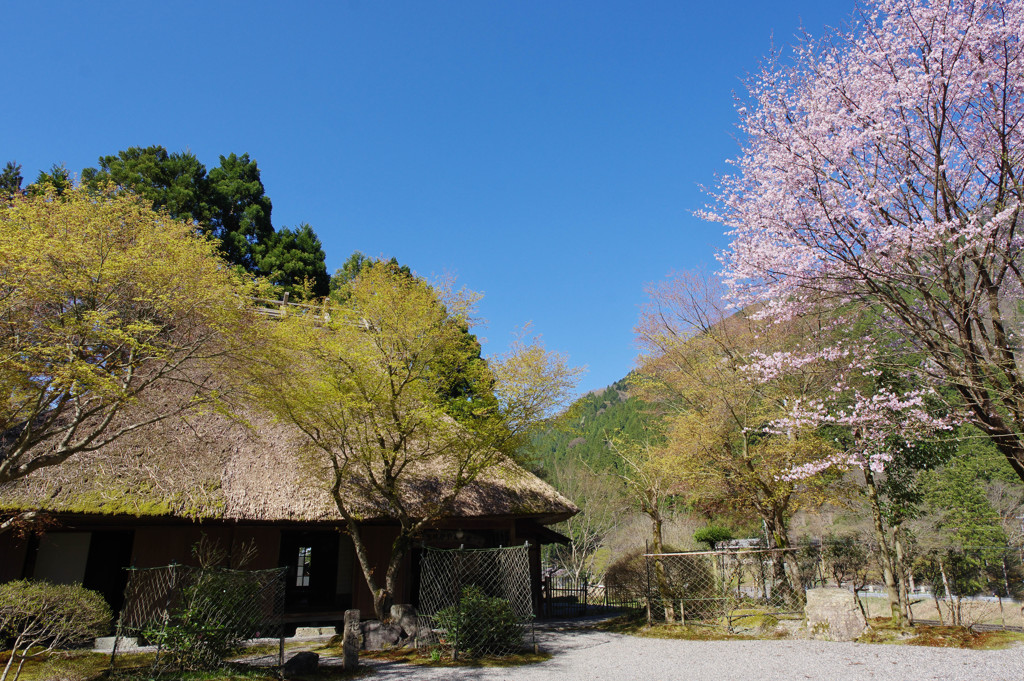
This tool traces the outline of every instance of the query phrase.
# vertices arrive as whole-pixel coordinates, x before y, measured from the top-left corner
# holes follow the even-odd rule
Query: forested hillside
[[[629,377],[625,377],[603,390],[590,393],[580,398],[571,406],[563,419],[556,425],[534,436],[532,443],[533,449],[534,467],[550,479],[550,473],[568,461],[581,462],[596,470],[618,469],[621,464],[609,445],[609,439],[616,437],[631,440],[641,440],[647,419],[642,402],[634,398],[629,398],[627,392]]]

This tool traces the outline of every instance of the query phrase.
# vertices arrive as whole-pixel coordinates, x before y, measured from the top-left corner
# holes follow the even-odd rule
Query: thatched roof
[[[294,429],[250,408],[230,415],[210,409],[170,418],[124,437],[98,451],[77,456],[58,466],[42,470],[0,488],[0,510],[44,509],[56,512],[111,515],[172,516],[205,519],[314,522],[337,521],[341,518],[318,470],[317,459],[308,451],[304,437]],[[579,511],[572,503],[546,483],[509,460],[489,470],[463,491],[446,517],[532,517],[544,523],[560,521]],[[343,491],[346,501],[366,520],[386,518],[391,515],[352,479]],[[438,472],[424,469],[405,488],[410,497],[424,504],[437,499],[444,486]]]

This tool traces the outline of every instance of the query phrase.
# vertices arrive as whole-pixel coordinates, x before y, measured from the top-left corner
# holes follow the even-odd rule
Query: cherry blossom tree
[[[771,547],[781,549],[782,560],[775,562],[776,578],[795,603],[802,599],[802,580],[788,528],[791,515],[802,508],[813,508],[840,495],[837,477],[815,475],[837,456],[835,447],[821,432],[831,388],[846,363],[831,364],[822,358],[832,355],[826,348],[818,348],[820,321],[808,314],[781,324],[754,318],[755,310],[727,311],[720,282],[697,273],[681,273],[649,289],[650,299],[635,330],[642,353],[633,382],[635,394],[656,407],[665,436],[664,446],[645,449],[643,470],[657,471],[691,501],[704,506],[722,506],[760,519]],[[636,471],[642,468],[624,455],[623,460]]]
[[[754,352],[750,372],[762,384],[789,375],[828,375],[832,381],[828,390],[792,401],[785,415],[773,421],[768,429],[778,433],[810,430],[834,433],[835,450],[826,456],[791,467],[782,477],[795,482],[834,468],[844,471],[858,468],[863,478],[862,493],[871,511],[873,534],[879,550],[879,563],[888,593],[892,621],[897,624],[910,623],[909,580],[904,523],[916,513],[915,477],[919,470],[935,464],[944,438],[960,420],[961,414],[950,412],[934,388],[915,386],[915,372],[894,370],[887,349],[903,345],[876,332],[874,336],[844,331],[844,326],[860,327],[848,312],[837,316],[824,328],[811,334],[829,342],[802,342],[803,349],[791,352]],[[903,355],[904,367],[912,366],[916,357]]]
[[[805,40],[787,66],[771,61],[751,83],[749,108],[739,107],[745,143],[734,174],[722,178],[707,217],[727,225],[734,240],[721,258],[737,304],[763,303],[759,314],[778,319],[799,315],[813,304],[861,304],[878,308],[878,330],[892,333],[926,359],[915,369],[936,384],[951,386],[974,423],[994,441],[1019,476],[1024,480],[1024,370],[1021,353],[1022,288],[1021,221],[1024,163],[1024,3],[1012,0],[875,0],[862,8],[851,28],[821,41]],[[847,417],[832,409],[832,419],[860,418],[864,443],[879,442],[865,408],[875,404],[879,423],[915,407],[915,396],[864,394]],[[866,471],[884,464],[885,454],[864,452]]]

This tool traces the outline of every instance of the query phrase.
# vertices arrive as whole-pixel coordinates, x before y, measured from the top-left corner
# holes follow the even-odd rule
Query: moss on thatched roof
[[[250,409],[231,415],[208,409],[181,417],[173,417],[126,436],[96,452],[80,454],[59,466],[45,469],[0,488],[0,510],[46,509],[55,512],[113,515],[172,516],[200,519],[268,521],[327,522],[341,520],[303,437],[297,430]],[[545,523],[566,519],[578,511],[574,505],[546,483],[509,460],[485,472],[459,495],[456,505],[446,516],[460,518],[508,516],[533,517]],[[411,478],[405,492],[421,504],[436,500],[445,487],[436,470],[424,470]],[[352,480],[342,492],[352,508],[365,520],[388,518],[390,514]]]

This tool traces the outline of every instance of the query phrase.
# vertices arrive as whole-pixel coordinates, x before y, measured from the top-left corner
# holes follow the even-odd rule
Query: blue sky
[[[1,1],[0,41],[7,56],[0,113],[0,163],[17,159],[28,179],[57,162],[76,172],[128,146],[163,145],[171,151],[189,149],[210,168],[222,153],[247,153],[259,163],[277,227],[309,222],[321,237],[332,273],[354,250],[398,259],[426,277],[454,272],[461,284],[483,293],[485,353],[500,353],[517,329],[529,321],[548,346],[589,367],[580,390],[600,388],[628,373],[635,354],[632,329],[645,298],[644,285],[679,269],[715,269],[714,252],[727,244],[720,228],[691,215],[707,201],[702,191],[738,152],[733,95],[773,48],[792,43],[801,26],[815,35],[848,20],[854,0],[759,2],[358,1],[340,2],[19,2]]]

